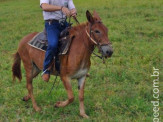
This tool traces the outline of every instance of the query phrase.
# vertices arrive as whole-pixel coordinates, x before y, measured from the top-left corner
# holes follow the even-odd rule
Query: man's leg
[[[50,24],[46,22],[45,25],[47,33],[48,41],[48,46],[47,50],[45,54],[44,65],[43,72],[44,72],[43,76],[43,80],[47,82],[48,82],[50,75],[50,71],[47,70],[50,65],[50,64],[52,61],[57,52],[58,41],[60,32],[59,31],[57,27],[57,24],[59,23],[52,23]]]

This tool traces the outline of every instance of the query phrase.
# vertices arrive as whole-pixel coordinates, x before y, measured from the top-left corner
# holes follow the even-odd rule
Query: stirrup
[[[48,68],[40,74],[42,75],[40,76],[44,76],[43,75],[48,69]]]

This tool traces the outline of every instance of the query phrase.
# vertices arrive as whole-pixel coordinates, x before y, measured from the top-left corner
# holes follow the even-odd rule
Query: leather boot
[[[45,82],[48,82],[50,78],[50,74],[44,74],[43,73],[42,78]]]

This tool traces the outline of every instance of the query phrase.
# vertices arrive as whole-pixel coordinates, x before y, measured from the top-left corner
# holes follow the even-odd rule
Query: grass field
[[[102,18],[103,22],[109,29],[109,37],[113,45],[114,51],[113,57],[106,61],[107,67],[98,58],[92,57],[92,66],[90,70],[90,78],[87,79],[85,89],[85,103],[86,113],[91,117],[88,119],[84,119],[79,116],[79,107],[77,83],[74,79],[72,84],[75,97],[75,101],[70,105],[64,108],[54,108],[54,103],[59,100],[64,100],[68,97],[61,81],[57,81],[58,85],[56,85],[51,95],[47,96],[53,83],[54,77],[53,75],[49,83],[42,82],[40,75],[33,81],[34,89],[34,94],[39,106],[41,106],[42,110],[39,114],[33,110],[31,100],[25,103],[21,100],[27,93],[26,87],[25,72],[22,66],[23,79],[21,83],[17,82],[13,83],[11,70],[12,62],[12,54],[16,52],[17,46],[21,38],[27,34],[36,31],[42,31],[44,24],[41,10],[39,7],[39,0],[0,0],[0,79],[0,121],[4,122],[9,121],[13,122],[18,121],[63,121],[87,121],[132,122],[151,122],[153,119],[153,106],[151,102],[153,99],[153,79],[150,75],[152,74],[153,67],[160,69],[160,82],[159,86],[160,94],[160,119],[163,120],[162,102],[163,98],[163,86],[162,82],[163,78],[161,74],[163,70],[163,50],[163,1],[159,0],[110,0],[74,0],[74,2],[78,11],[78,18],[80,22],[86,21],[85,12],[88,8],[91,11],[96,10]]]

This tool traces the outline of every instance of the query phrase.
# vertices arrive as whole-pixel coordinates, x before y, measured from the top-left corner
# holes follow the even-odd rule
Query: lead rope
[[[53,85],[48,95],[49,96],[54,88],[54,86],[57,80],[57,74],[53,83]]]

